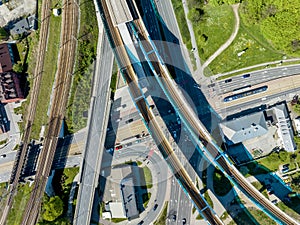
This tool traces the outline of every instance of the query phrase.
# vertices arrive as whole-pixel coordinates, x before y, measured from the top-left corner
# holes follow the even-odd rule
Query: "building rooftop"
[[[23,99],[24,97],[23,93],[20,87],[20,83],[19,80],[18,75],[12,72],[6,72],[4,73],[0,73],[0,84],[1,82],[0,89],[0,100],[2,103],[6,103],[13,102]]]
[[[126,216],[129,220],[132,219],[136,218],[139,216],[139,212],[137,208],[137,204],[136,199],[134,187],[134,182],[132,177],[124,179],[123,180],[121,184],[121,190],[123,199],[123,203],[125,211]]]
[[[109,208],[111,213],[111,217],[114,218],[126,218],[126,217],[123,206],[122,202],[110,202],[109,204]]]
[[[18,23],[13,24],[12,28],[10,30],[11,35],[22,34],[34,28],[35,19],[35,15],[33,15],[16,22]]]
[[[7,71],[11,71],[13,66],[13,56],[12,51],[9,45],[10,44],[4,43],[2,44],[0,44],[0,73],[7,72]]]
[[[294,119],[294,120],[296,128],[296,130],[299,136],[300,132],[300,116]]]
[[[260,112],[248,115],[228,121],[222,122],[220,125],[221,130],[222,128],[223,133],[227,138],[230,141],[234,144],[236,144],[244,141],[250,139],[267,134],[268,130],[265,118],[263,112]]]
[[[282,104],[276,105],[273,109],[275,115],[277,120],[277,125],[279,129],[278,132],[280,139],[281,137],[283,148],[287,151],[292,152],[296,149],[296,145],[294,141],[294,137],[292,127],[290,121],[289,115],[285,104],[283,102]]]
[[[126,0],[106,0],[107,5],[111,15],[112,21],[115,26],[120,24],[128,22],[133,20],[133,18],[131,12],[129,8]]]

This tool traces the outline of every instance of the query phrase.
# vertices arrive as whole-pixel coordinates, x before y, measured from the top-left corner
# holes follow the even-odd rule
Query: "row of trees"
[[[300,0],[289,0],[285,1],[279,0],[244,0],[241,6],[241,16],[244,23],[248,26],[259,25],[262,33],[266,39],[267,39],[272,43],[274,47],[278,49],[286,52],[290,54],[300,54],[300,13]]]

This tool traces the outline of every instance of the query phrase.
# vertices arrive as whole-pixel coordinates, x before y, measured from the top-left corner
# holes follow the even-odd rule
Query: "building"
[[[290,152],[294,152],[295,148],[296,150],[296,145],[294,141],[294,136],[292,127],[288,111],[285,103],[280,103],[282,104],[277,104],[271,108],[265,111],[269,119],[271,119],[271,122],[277,126],[278,128],[278,135],[281,140],[282,144],[282,146],[286,151]]]
[[[233,120],[223,122],[219,125],[224,135],[225,141],[228,145],[230,145],[237,144],[256,137],[261,136],[267,133],[268,131],[267,125],[263,112],[257,112],[259,113],[255,113],[238,118],[237,118]]]
[[[294,121],[297,134],[298,132],[298,137],[300,134],[300,116],[294,119]]]
[[[105,201],[107,201],[108,209],[110,212],[112,218],[126,218],[129,220],[139,217],[139,212],[138,206],[140,202],[138,201],[140,196],[136,187],[140,185],[137,177],[138,168],[134,166],[125,164],[116,166],[111,170],[111,174],[109,178],[109,182],[107,183],[107,187],[109,191],[110,195]]]
[[[231,120],[220,123],[220,128],[223,135],[223,139],[227,146],[232,146],[241,143],[245,144],[250,142],[251,139],[253,141],[257,140],[263,141],[262,137],[266,134],[270,135],[270,130],[275,130],[276,135],[273,136],[278,136],[278,144],[276,141],[276,146],[283,148],[288,152],[292,152],[296,149],[296,145],[294,141],[294,136],[292,127],[287,107],[285,103],[281,103],[274,105],[264,111],[254,113],[250,114]],[[266,143],[260,142],[261,143],[256,143],[257,147],[266,146]],[[254,147],[252,144],[252,148]]]
[[[4,44],[0,44],[0,73],[11,71],[13,67],[14,61],[13,52],[10,45],[7,43],[2,43]]]
[[[140,217],[139,216],[139,212],[137,208],[137,203],[135,195],[134,184],[133,178],[131,177],[130,177],[122,180],[121,185],[121,191],[123,199],[123,205],[126,216],[128,219],[129,220]]]
[[[13,24],[11,29],[10,30],[11,35],[16,35],[25,33],[33,29],[34,29],[36,21],[35,20],[35,15],[33,15],[16,22],[18,23]]]
[[[17,74],[13,72],[6,72],[4,73],[0,73],[0,84],[1,82],[0,89],[0,99],[1,103],[6,103],[15,102],[24,99],[24,96],[22,91],[20,87],[20,82],[19,78]]]

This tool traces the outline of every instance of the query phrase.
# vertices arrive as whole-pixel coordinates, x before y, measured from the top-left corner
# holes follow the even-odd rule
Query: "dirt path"
[[[239,28],[240,23],[240,19],[238,13],[239,4],[234,4],[236,5],[232,5],[233,13],[234,11],[235,21],[235,25],[233,33],[231,35],[227,41],[212,55],[208,58],[202,66],[202,71],[218,56],[231,44],[237,35]]]

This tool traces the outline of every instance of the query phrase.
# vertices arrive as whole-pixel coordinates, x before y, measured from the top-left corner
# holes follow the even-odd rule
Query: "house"
[[[35,23],[36,23],[35,19],[35,15],[33,15],[19,21],[12,25],[12,28],[10,30],[11,35],[16,35],[25,33],[35,28]]]
[[[3,43],[1,44],[0,45],[0,73],[11,71],[13,67],[14,61],[13,52],[10,45],[7,43]]]
[[[19,77],[16,73],[12,72],[6,72],[4,73],[0,73],[0,99],[1,103],[6,103],[15,102],[24,99],[24,96],[20,86],[20,82]]]

